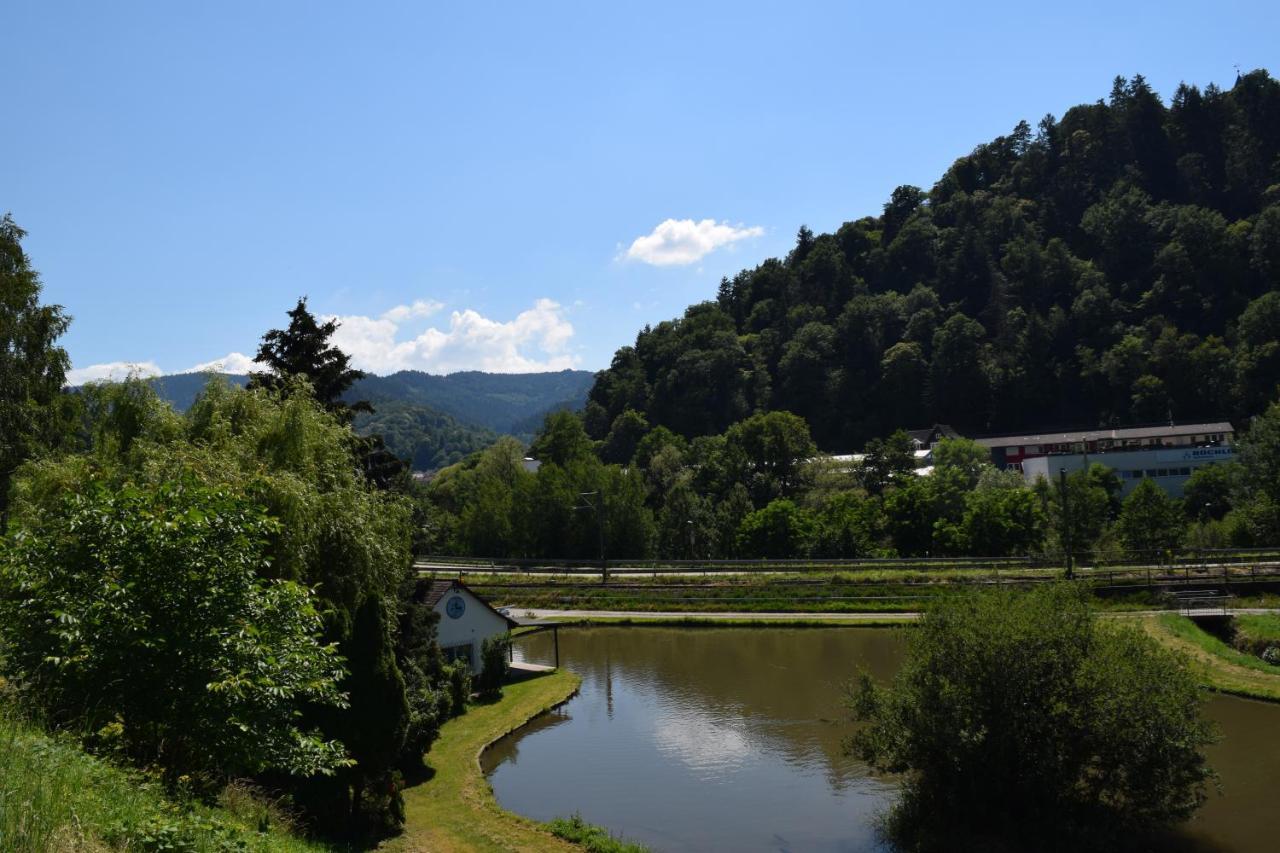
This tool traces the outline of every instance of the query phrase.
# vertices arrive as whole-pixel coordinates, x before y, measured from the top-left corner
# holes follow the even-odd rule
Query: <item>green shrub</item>
[[[888,833],[905,849],[1098,849],[1187,818],[1202,803],[1210,775],[1203,749],[1212,739],[1210,725],[1200,716],[1201,692],[1183,660],[1134,627],[1097,619],[1082,588],[1062,585],[1021,592],[1004,590],[943,598],[909,634],[905,662],[889,687],[879,687],[864,674],[852,697],[855,717],[868,723],[851,737],[851,750],[881,770],[903,774],[902,797],[885,822]]]
[[[502,687],[506,680],[509,672],[509,663],[508,658],[511,641],[509,633],[498,637],[487,638],[482,641],[481,654],[482,670],[476,678],[476,687],[481,695],[490,698],[499,697],[502,693]]]
[[[464,713],[472,691],[472,678],[468,664],[462,660],[456,660],[444,667],[449,691],[450,716],[459,716]]]
[[[265,542],[276,526],[259,507],[230,491],[183,481],[152,486],[129,486],[114,492],[98,484],[65,499],[57,511],[18,529],[13,546],[0,553],[0,636],[8,649],[8,666],[50,718],[86,728],[141,763],[163,768],[171,781],[189,773],[207,782],[274,769],[303,776],[331,772],[345,763],[341,745],[299,728],[296,713],[304,703],[338,706],[345,702],[336,685],[343,671],[335,647],[319,643],[321,621],[309,590],[297,583],[259,578],[266,565]]]
[[[588,823],[578,813],[568,818],[557,818],[547,823],[550,830],[557,836],[585,848],[590,853],[647,853],[648,847],[614,837],[604,828]]]

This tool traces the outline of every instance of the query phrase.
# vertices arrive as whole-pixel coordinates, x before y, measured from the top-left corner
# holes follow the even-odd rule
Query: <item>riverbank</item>
[[[1199,627],[1187,617],[1174,614],[1160,614],[1143,617],[1141,621],[1143,628],[1163,645],[1181,652],[1187,657],[1201,682],[1208,688],[1219,692],[1272,702],[1280,702],[1280,668],[1270,666],[1232,648]]]
[[[502,810],[480,768],[479,755],[490,744],[539,715],[565,702],[578,691],[581,680],[574,674],[561,670],[506,686],[501,701],[470,707],[467,713],[446,723],[426,759],[434,774],[425,782],[404,791],[406,818],[404,834],[382,844],[378,849],[398,853],[452,853],[456,851],[516,851],[569,853],[583,849],[554,836],[544,824]]]

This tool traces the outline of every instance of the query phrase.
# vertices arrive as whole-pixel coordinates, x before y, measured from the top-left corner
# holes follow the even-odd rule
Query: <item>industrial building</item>
[[[1234,428],[1227,422],[1182,425],[1166,424],[1141,427],[985,437],[974,440],[991,451],[993,463],[998,467],[1020,471],[1029,484],[1041,477],[1056,477],[1062,469],[1070,473],[1081,470],[1096,462],[1115,470],[1120,477],[1125,495],[1142,479],[1151,478],[1170,495],[1180,498],[1185,483],[1193,470],[1204,465],[1228,461],[1234,458]]]

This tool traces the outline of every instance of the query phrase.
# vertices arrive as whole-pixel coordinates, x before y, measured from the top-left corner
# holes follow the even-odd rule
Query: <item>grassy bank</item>
[[[228,788],[217,807],[201,806],[181,807],[167,798],[158,785],[145,777],[85,753],[70,739],[51,737],[0,709],[0,849],[8,853],[49,853],[53,851],[182,851],[192,853],[236,851],[277,851],[299,853],[329,849],[290,835],[282,816],[242,788]]]
[[[507,686],[502,700],[469,708],[467,713],[446,723],[426,759],[434,774],[429,780],[404,791],[407,818],[404,834],[383,844],[380,849],[391,851],[430,851],[434,853],[451,853],[455,851],[576,851],[584,849],[555,836],[544,824],[501,810],[479,766],[479,755],[486,746],[542,712],[560,704],[576,692],[581,680],[571,673],[559,671]]]
[[[1173,614],[1142,618],[1143,627],[1154,637],[1167,646],[1183,652],[1190,660],[1203,684],[1214,690],[1269,701],[1280,701],[1280,667],[1270,666],[1254,656],[1238,651],[1200,628],[1191,619]]]

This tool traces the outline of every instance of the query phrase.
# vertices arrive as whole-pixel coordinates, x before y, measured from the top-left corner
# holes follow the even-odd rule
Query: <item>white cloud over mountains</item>
[[[762,236],[765,230],[759,226],[730,225],[726,222],[719,223],[711,219],[704,219],[696,222],[691,219],[667,219],[655,227],[651,233],[635,239],[622,257],[626,260],[633,260],[656,266],[691,265],[717,249],[744,239]]]
[[[77,386],[96,381],[120,381],[133,374],[143,377],[160,375],[162,371],[154,361],[133,362],[118,361],[93,365],[83,368],[69,370],[66,377],[68,384]]]
[[[574,331],[561,305],[545,297],[507,323],[490,319],[471,309],[451,312],[447,329],[431,327],[406,337],[401,334],[408,322],[442,309],[440,303],[418,302],[411,306],[398,306],[375,318],[358,315],[336,316],[340,326],[333,339],[336,345],[351,355],[353,365],[369,372],[384,374],[407,369],[441,373],[471,370],[511,373],[550,371],[575,367],[578,359],[567,350]]]
[[[360,315],[328,315],[321,319],[335,319],[340,323],[332,342],[351,356],[353,366],[371,373],[386,374],[401,370],[420,370],[435,373],[449,373],[464,370],[517,373],[563,370],[577,366],[579,359],[568,350],[574,331],[563,306],[545,297],[507,322],[491,319],[472,309],[451,312],[446,328],[422,327],[421,321],[440,312],[445,306],[440,302],[420,299],[410,304],[396,306],[375,317]],[[67,382],[73,386],[99,380],[122,380],[132,372],[145,377],[165,373],[155,361],[99,363],[68,371]],[[257,367],[251,357],[235,350],[222,357],[173,372],[186,373],[206,371],[246,374]]]
[[[246,374],[255,369],[260,369],[261,365],[256,365],[251,357],[239,352],[231,352],[220,358],[198,364],[180,372],[185,373],[208,372],[235,374]]]

